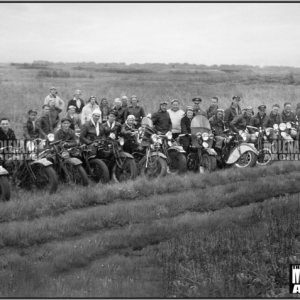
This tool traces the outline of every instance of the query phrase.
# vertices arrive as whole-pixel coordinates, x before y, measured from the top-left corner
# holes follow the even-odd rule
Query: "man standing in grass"
[[[122,96],[121,99],[122,103],[122,107],[125,111],[127,109],[128,105],[128,97],[126,96]]]
[[[241,98],[237,96],[233,96],[232,98],[232,102],[230,107],[225,110],[224,114],[224,120],[226,128],[229,128],[230,124],[236,116],[241,115],[242,113],[241,109],[239,105]]]
[[[81,120],[76,114],[76,107],[71,105],[72,106],[69,106],[67,115],[63,118],[67,118],[70,119],[71,123],[70,128],[71,129],[75,131],[75,129],[80,129],[81,127]]]
[[[125,116],[124,114],[125,119],[127,119],[128,115],[133,115],[135,116],[136,128],[139,128],[141,125],[141,120],[146,116],[143,108],[139,104],[138,106],[139,101],[137,97],[138,96],[132,95],[131,98],[131,105],[128,106],[125,112]]]
[[[76,90],[74,96],[74,98],[69,101],[67,106],[67,110],[70,105],[72,105],[76,107],[76,114],[79,116],[77,117],[81,117],[82,110],[85,105],[84,101],[81,98],[81,97],[82,94],[80,90]]]
[[[59,112],[59,113],[64,109],[65,103],[57,94],[57,89],[54,87],[53,86],[50,90],[50,94],[45,98],[44,103],[44,104],[49,105],[50,102],[53,101],[54,101],[54,105],[55,107]]]
[[[216,111],[218,108],[218,98],[216,97],[212,97],[211,101],[211,105],[210,106],[207,110],[207,115],[208,119],[209,119],[214,116],[215,116],[216,112]]]
[[[179,108],[179,102],[177,99],[173,99],[171,102],[171,109],[166,110],[169,114],[171,119],[172,125],[172,134],[174,139],[178,137],[181,132],[181,120],[185,114],[184,111]]]
[[[200,104],[202,101],[202,99],[200,98],[193,98],[192,101],[194,102],[193,113],[194,111],[194,116],[201,115],[207,118],[208,117],[206,111],[204,111],[204,110],[200,108]]]
[[[122,106],[122,102],[120,98],[116,98],[114,101],[114,106],[113,110],[116,111],[117,114],[116,121],[117,122],[121,124],[124,124],[125,120],[125,110]]]
[[[48,134],[52,133],[52,125],[50,115],[50,109],[49,105],[43,105],[43,115],[39,118],[37,119],[36,123],[39,128],[40,132],[40,137],[44,139],[48,139],[47,136]]]
[[[284,109],[281,114],[282,122],[286,123],[287,122],[294,122],[295,124],[296,120],[296,116],[295,113],[291,111],[291,104],[290,102],[286,102],[284,105]]]
[[[165,134],[172,131],[172,122],[169,113],[167,112],[167,108],[168,102],[164,101],[160,103],[160,107],[159,111],[153,114],[152,117],[153,124],[156,131],[160,134]]]

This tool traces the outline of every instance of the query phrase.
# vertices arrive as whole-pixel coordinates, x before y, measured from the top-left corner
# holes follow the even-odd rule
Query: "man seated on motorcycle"
[[[288,122],[292,122],[296,123],[296,115],[295,113],[291,111],[291,104],[290,102],[286,102],[284,105],[284,109],[281,114],[282,122],[286,123]]]
[[[250,126],[252,126],[258,128],[263,128],[263,129],[267,128],[267,127],[269,120],[269,119],[266,113],[266,106],[264,105],[260,105],[258,108],[259,112],[258,110],[258,114],[251,118]],[[252,133],[255,133],[255,131],[254,129],[250,129],[251,134]]]
[[[185,151],[188,152],[189,146],[191,142],[191,136],[187,134],[191,134],[191,122],[194,116],[194,112],[193,107],[187,105],[185,114],[181,120],[181,134],[186,134],[186,136],[184,136],[180,137],[180,143]]]
[[[165,134],[172,131],[172,124],[170,116],[168,112],[167,113],[167,108],[168,102],[164,101],[160,103],[160,107],[159,111],[153,114],[151,119],[152,119],[154,127],[158,134]]]
[[[269,115],[267,126],[267,128],[273,128],[273,125],[276,124],[278,125],[283,122],[282,121],[281,116],[278,111],[279,111],[280,106],[277,104],[275,104],[272,106],[272,110],[270,114]]]
[[[70,128],[72,122],[69,118],[65,117],[61,119],[61,128],[56,131],[54,135],[55,137],[55,141],[62,141],[63,143],[62,142],[63,147],[67,148],[76,146],[77,145],[76,134],[75,136],[75,131]]]
[[[113,139],[117,139],[119,136],[121,132],[122,126],[119,122],[116,122],[117,115],[118,115],[117,111],[113,110],[112,109],[109,113],[107,122],[103,124],[105,136],[107,137],[111,137]]]
[[[133,115],[129,115],[127,118],[127,119],[123,125],[122,126],[121,132],[121,136],[124,137],[124,143],[123,148],[125,152],[132,153],[132,150],[134,145],[136,141],[136,131],[137,133],[135,126],[135,116]]]
[[[36,125],[36,121],[37,111],[33,109],[32,109],[28,111],[28,120],[24,123],[23,128],[23,137],[26,139],[34,139],[39,138],[40,134],[40,128]]]
[[[209,119],[209,122],[211,126],[214,136],[215,134],[216,142],[215,147],[221,149],[222,149],[223,142],[226,136],[224,132],[225,128],[224,117],[224,110],[222,109],[217,109],[214,116]]]

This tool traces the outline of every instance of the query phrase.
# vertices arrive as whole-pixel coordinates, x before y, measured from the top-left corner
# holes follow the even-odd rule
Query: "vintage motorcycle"
[[[54,134],[48,134],[48,138],[49,142],[45,150],[42,151],[39,155],[39,157],[45,158],[49,161],[53,163],[54,170],[58,176],[60,181],[64,183],[69,183],[73,182],[77,184],[81,184],[86,187],[89,183],[88,177],[82,165],[82,161],[77,158],[70,156],[70,151],[72,148],[68,149],[65,145],[65,142],[59,141],[54,141]]]
[[[201,115],[196,115],[193,119],[191,123],[191,134],[187,134],[191,137],[191,143],[188,150],[187,159],[187,166],[188,170],[198,171],[205,172],[212,172],[216,170],[217,159],[217,155],[216,151],[212,148],[214,140],[214,136],[212,132],[210,124],[207,118]],[[186,134],[179,135],[179,141],[180,138]]]
[[[4,159],[3,165],[8,171],[10,180],[13,186],[32,189],[34,185],[37,189],[48,191],[50,194],[56,192],[58,187],[58,182],[56,174],[53,168],[53,164],[46,159],[38,156],[36,146],[36,141],[41,139],[35,139],[35,140],[27,142],[26,147],[26,152],[24,149],[15,147],[16,148],[11,148],[10,153],[5,161]]]

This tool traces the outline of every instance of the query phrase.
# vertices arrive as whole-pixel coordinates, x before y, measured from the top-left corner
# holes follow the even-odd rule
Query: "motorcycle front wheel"
[[[108,183],[110,179],[109,171],[107,166],[102,160],[98,159],[93,159],[90,161],[89,162],[92,173],[91,177],[93,181],[98,182],[104,183]]]
[[[73,182],[76,184],[80,184],[84,186],[86,186],[90,183],[89,182],[88,176],[82,165],[78,165],[66,164],[67,172],[68,172],[68,176],[71,180]]]
[[[217,164],[216,157],[212,155],[204,154],[202,156],[202,164],[205,173],[209,173],[215,171],[216,169]]]
[[[57,191],[58,185],[58,181],[57,176],[54,170],[51,166],[47,166],[47,167],[40,165],[36,164],[31,166],[31,168],[36,178],[35,186],[39,189],[44,190],[48,190],[50,194],[54,193]]]
[[[116,162],[115,163],[112,170],[112,177],[115,182],[121,182],[129,180],[133,180],[136,178],[137,174],[137,167],[135,162],[134,159],[130,158],[125,158],[125,159],[121,168],[118,166]]]
[[[241,155],[241,156],[235,164],[235,166],[240,168],[253,167],[256,165],[257,159],[257,155],[252,151],[246,151],[246,152]]]
[[[186,156],[182,153],[173,151],[169,153],[170,164],[169,165],[169,170],[171,174],[181,174],[186,172],[187,170],[187,161]]]
[[[147,168],[146,167],[146,160],[144,163],[141,169],[141,175],[148,180],[164,177],[167,173],[167,164],[166,160],[158,156],[151,156],[148,161]]]
[[[271,163],[272,158],[272,154],[270,149],[263,149],[259,151],[259,154],[257,158],[257,165],[262,166],[266,165]]]
[[[0,199],[6,201],[10,200],[11,190],[9,182],[6,176],[0,176]]]

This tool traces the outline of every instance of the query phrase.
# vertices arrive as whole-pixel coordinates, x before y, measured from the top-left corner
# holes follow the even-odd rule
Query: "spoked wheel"
[[[50,165],[46,167],[42,165],[35,164],[31,166],[31,168],[36,178],[35,186],[39,189],[42,190],[46,190],[50,192],[48,193],[55,193],[57,190],[58,186],[58,182],[56,174],[54,170]]]
[[[10,200],[11,190],[9,182],[7,177],[5,176],[0,176],[0,199],[6,201]]]
[[[167,173],[167,161],[159,156],[150,156],[148,160],[147,169],[146,166],[146,160],[141,169],[141,175],[149,180],[157,178],[164,177]]]
[[[115,163],[112,170],[113,179],[117,182],[121,182],[135,179],[137,175],[137,167],[135,162],[134,159],[125,157],[127,158],[123,159],[122,157],[123,161],[122,167],[120,167]]]
[[[92,173],[91,179],[96,182],[107,183],[109,182],[110,178],[108,167],[106,165],[102,160],[98,159],[94,159],[90,161],[89,162]]]
[[[250,167],[254,167],[256,163],[257,159],[257,155],[254,152],[250,151],[246,151],[246,152],[241,155],[241,156],[235,164],[235,166],[241,168]]]
[[[205,154],[203,154],[202,159],[202,167],[204,168],[204,172],[207,173],[215,171],[216,169],[217,162],[216,161],[216,157],[211,155]]]
[[[169,153],[170,164],[169,165],[169,170],[170,174],[176,174],[180,173],[181,174],[186,172],[187,170],[187,161],[186,156],[182,153],[173,151]]]
[[[70,180],[76,184],[79,184],[85,186],[86,186],[90,183],[89,182],[88,176],[82,165],[78,165],[66,164],[66,168],[68,173],[67,175],[70,183]]]
[[[272,154],[270,149],[263,148],[265,149],[260,150],[257,158],[257,162],[256,163],[261,166],[267,165],[267,164],[271,163],[272,158]]]

